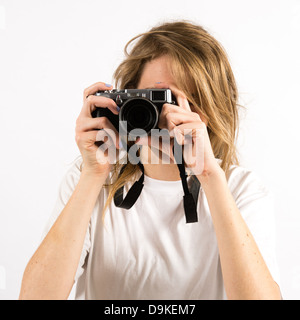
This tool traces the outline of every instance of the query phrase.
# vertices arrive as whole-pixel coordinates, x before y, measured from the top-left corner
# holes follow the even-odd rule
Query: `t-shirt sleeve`
[[[45,237],[60,214],[66,205],[70,198],[79,180],[80,176],[80,172],[81,158],[74,163],[66,173],[62,180],[60,184],[56,201],[50,217],[43,230],[42,239]],[[90,223],[86,233],[86,234],[81,255],[75,278],[75,282],[84,271],[84,263],[90,249],[91,244],[90,235]]]
[[[244,170],[236,175],[233,175],[229,181],[230,188],[237,205],[253,237],[275,282],[280,286],[280,279],[278,266],[276,258],[276,232],[273,197],[271,193],[263,184],[258,176],[252,172]]]

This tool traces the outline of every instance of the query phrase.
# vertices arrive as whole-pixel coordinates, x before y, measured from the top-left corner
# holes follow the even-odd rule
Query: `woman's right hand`
[[[83,106],[76,122],[76,130],[75,128],[76,135],[75,139],[83,159],[83,172],[97,176],[107,176],[110,170],[111,166],[106,155],[96,146],[95,142],[99,140],[99,129],[109,129],[115,132],[115,136],[111,138],[118,149],[120,148],[118,143],[119,139],[119,134],[116,129],[106,117],[92,118],[92,112],[97,108],[95,107],[109,108],[111,112],[117,115],[119,113],[115,101],[109,98],[93,95],[100,90],[111,90],[113,87],[102,82],[97,82],[84,90],[83,102]],[[104,132],[107,136],[107,131]]]

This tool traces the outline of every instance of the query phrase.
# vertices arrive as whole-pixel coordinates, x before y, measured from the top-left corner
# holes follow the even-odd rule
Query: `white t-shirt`
[[[80,261],[76,275],[76,299],[150,299],[226,299],[222,275],[217,241],[206,197],[201,187],[197,205],[198,223],[186,223],[183,205],[183,190],[181,181],[161,181],[145,176],[144,187],[140,196],[133,207],[128,210],[115,207],[113,200],[105,214],[104,223],[101,215],[108,193],[106,188],[102,188],[95,206],[86,235]],[[255,174],[241,167],[231,166],[228,184],[237,205],[252,234],[275,281],[279,284],[279,275],[275,255],[275,228],[272,198]],[[69,170],[62,181],[53,214],[45,230],[46,234],[68,201],[79,179],[81,158]],[[124,189],[124,196],[128,190],[128,184]]]

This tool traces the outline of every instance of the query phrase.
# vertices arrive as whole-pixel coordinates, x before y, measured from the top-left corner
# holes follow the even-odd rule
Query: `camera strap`
[[[122,208],[129,209],[132,207],[138,198],[143,188],[144,184],[143,185],[144,179],[144,166],[143,166],[140,161],[138,164],[142,172],[142,174],[138,181],[135,182],[129,190],[125,198],[123,200],[123,192],[124,186],[120,187],[116,192],[114,196],[114,200],[115,206]],[[120,176],[123,172],[125,170],[126,164],[121,168],[119,175]]]
[[[190,192],[188,186],[186,173],[182,151],[182,149],[179,145],[175,138],[174,139],[173,152],[176,163],[179,170],[180,175],[184,192],[183,201],[186,219],[186,223],[198,222],[197,211],[197,202],[199,194],[200,187],[200,183],[198,179],[194,176],[194,186],[191,191],[194,192],[194,195]]]
[[[183,200],[184,210],[185,211],[186,223],[198,222],[197,211],[197,203],[199,195],[200,187],[200,183],[196,176],[192,176],[193,182],[192,180],[191,193],[189,190],[187,182],[187,178],[184,163],[183,154],[178,150],[181,150],[175,138],[174,140],[173,153],[180,175],[184,192]],[[134,183],[127,193],[127,195],[123,199],[124,186],[120,187],[116,192],[114,196],[114,202],[115,206],[126,209],[130,209],[134,204],[137,200],[141,193],[144,185],[144,166],[140,161],[138,164],[142,172],[142,174],[138,181]],[[125,169],[126,164],[120,169],[119,178]]]

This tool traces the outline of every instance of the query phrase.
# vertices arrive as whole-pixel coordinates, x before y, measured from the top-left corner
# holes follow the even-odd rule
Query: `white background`
[[[137,34],[161,22],[179,19],[186,19],[202,25],[223,44],[229,56],[237,81],[241,96],[241,102],[247,109],[242,115],[239,144],[241,164],[256,171],[274,194],[277,226],[277,254],[281,275],[281,289],[284,299],[300,299],[300,256],[299,163],[300,127],[299,123],[300,65],[300,0],[188,0],[182,1],[168,0],[134,1],[116,0],[112,1],[82,0],[0,0],[0,218],[0,299],[17,299],[23,271],[30,257],[38,246],[43,228],[52,210],[61,178],[70,164],[79,154],[74,139],[74,124],[81,107],[83,89],[97,81],[112,82],[112,73],[123,57],[123,48],[127,41]]]

